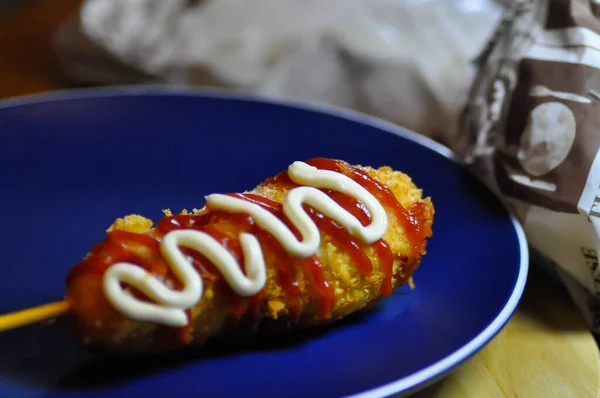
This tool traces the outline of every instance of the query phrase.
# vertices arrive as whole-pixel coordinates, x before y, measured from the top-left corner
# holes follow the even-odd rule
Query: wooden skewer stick
[[[69,311],[72,306],[71,302],[67,300],[51,303],[3,315],[0,315],[0,332],[45,320],[54,318]]]

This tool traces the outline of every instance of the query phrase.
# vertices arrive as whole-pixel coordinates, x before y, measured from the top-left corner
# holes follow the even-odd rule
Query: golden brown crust
[[[293,312],[290,306],[290,298],[278,282],[274,265],[278,259],[269,259],[265,252],[268,274],[268,278],[259,303],[260,319],[251,314],[252,306],[249,299],[241,299],[232,293],[223,283],[219,275],[203,274],[205,288],[203,297],[199,304],[192,309],[192,345],[202,345],[209,338],[226,334],[247,334],[263,329],[264,325],[280,330],[314,326],[335,321],[378,301],[381,297],[381,291],[384,275],[379,259],[372,248],[367,248],[366,253],[373,265],[373,272],[366,276],[360,273],[350,256],[327,234],[322,232],[321,246],[317,254],[322,265],[326,279],[336,285],[331,317],[323,318],[323,304],[316,297],[308,280],[308,272],[296,263],[294,267],[301,292],[299,298],[303,312],[297,321],[290,321]],[[102,293],[99,274],[88,274],[71,281],[68,293],[75,303],[74,311],[78,330],[84,343],[99,346],[122,355],[158,352],[175,349],[184,344],[176,340],[173,329],[149,323],[136,322],[124,318],[109,305]],[[393,286],[397,287],[403,284],[416,268],[424,252],[413,253],[408,237],[402,225],[390,209],[386,209],[389,225],[384,239],[390,247],[394,257],[393,272]],[[391,189],[398,201],[406,208],[421,202],[425,227],[430,228],[433,221],[434,209],[430,199],[422,199],[422,192],[414,185],[409,177],[388,167],[378,169],[364,168],[371,176]],[[151,221],[135,214],[118,220],[109,228],[147,234],[153,234]],[[285,185],[276,184],[260,185],[251,192],[267,197],[281,203],[288,189]],[[224,219],[214,226],[224,231],[235,230],[235,226],[226,225],[232,221]],[[240,304],[247,314],[238,314]],[[165,210],[165,215],[171,215],[170,210]]]

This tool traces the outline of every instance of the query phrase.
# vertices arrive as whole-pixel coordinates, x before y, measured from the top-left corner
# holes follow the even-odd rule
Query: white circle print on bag
[[[525,127],[521,137],[519,149],[517,155],[520,164],[527,173],[533,176],[541,176],[551,171],[560,165],[567,157],[575,140],[576,132],[576,122],[574,113],[565,105],[559,102],[546,102],[536,106],[529,114]]]

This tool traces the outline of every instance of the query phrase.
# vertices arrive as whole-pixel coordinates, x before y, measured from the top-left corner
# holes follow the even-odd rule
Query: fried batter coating
[[[102,287],[102,274],[89,272],[78,273],[69,280],[67,294],[72,301],[76,330],[83,343],[99,351],[115,353],[122,356],[158,353],[178,349],[187,345],[202,346],[208,339],[229,334],[246,335],[264,331],[266,325],[278,325],[277,329],[285,331],[295,328],[308,327],[329,323],[375,304],[381,297],[385,274],[375,249],[366,246],[365,253],[373,265],[373,271],[367,275],[360,272],[353,259],[333,237],[321,230],[321,243],[317,254],[326,280],[335,287],[330,313],[323,310],[323,303],[316,295],[308,273],[300,262],[291,265],[300,291],[297,301],[292,302],[290,296],[280,284],[277,275],[279,257],[264,249],[267,272],[267,283],[257,297],[240,298],[228,287],[219,273],[202,269],[204,292],[202,299],[191,311],[191,323],[187,328],[171,328],[150,322],[141,322],[128,319],[115,310],[105,298]],[[388,219],[388,227],[383,239],[390,247],[393,257],[392,287],[396,288],[407,282],[419,264],[421,258],[425,253],[425,237],[431,236],[434,208],[430,198],[422,199],[422,191],[415,186],[410,177],[389,167],[373,168],[363,167],[369,175],[389,188],[399,203],[406,209],[418,209],[420,227],[425,231],[423,241],[416,251],[403,225],[394,212],[384,205]],[[156,234],[151,221],[139,215],[130,215],[116,221],[106,232],[118,230],[151,236]],[[250,192],[281,203],[290,187],[285,184],[272,183],[260,185]],[[216,221],[211,226],[234,237],[239,233],[234,221],[224,218]],[[170,284],[166,267],[160,275]],[[88,259],[103,249],[101,245],[88,255]],[[142,255],[157,256],[144,247]],[[172,216],[171,210],[164,210],[166,217]],[[201,214],[207,210],[194,210],[194,214]]]

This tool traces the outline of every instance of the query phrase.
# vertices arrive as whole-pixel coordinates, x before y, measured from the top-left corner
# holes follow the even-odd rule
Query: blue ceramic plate
[[[163,208],[179,209],[203,206],[203,195],[218,192],[244,191],[287,167],[291,162],[316,157],[342,158],[350,163],[377,166],[388,165],[408,173],[436,205],[434,234],[419,270],[415,274],[416,290],[400,289],[381,303],[374,312],[356,315],[329,328],[291,335],[285,338],[210,349],[202,357],[170,358],[143,362],[98,360],[82,352],[63,328],[36,325],[0,334],[0,396],[5,397],[186,397],[379,397],[417,389],[441,376],[483,347],[506,324],[523,292],[529,256],[522,230],[500,202],[483,186],[454,162],[449,150],[406,130],[351,112],[296,103],[271,101],[225,94],[148,87],[60,93],[7,101],[0,104],[0,282],[0,311],[6,312],[63,298],[65,274],[94,243],[103,239],[105,229],[116,217],[137,212],[158,220]]]

